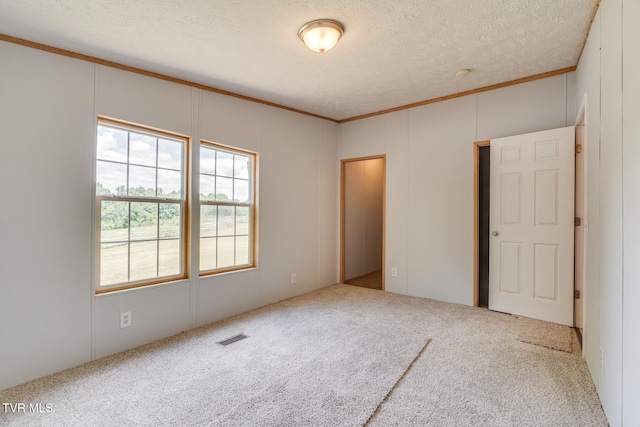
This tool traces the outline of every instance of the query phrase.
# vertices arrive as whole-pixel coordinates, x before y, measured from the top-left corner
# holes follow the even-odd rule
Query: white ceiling
[[[167,0],[1,0],[0,5],[0,34],[20,38],[240,94],[333,119],[340,120],[570,67],[577,63],[598,0]],[[322,55],[308,50],[297,37],[297,31],[306,21],[330,17],[344,23],[345,33],[334,49]],[[474,71],[465,78],[454,77],[459,68],[469,68]]]

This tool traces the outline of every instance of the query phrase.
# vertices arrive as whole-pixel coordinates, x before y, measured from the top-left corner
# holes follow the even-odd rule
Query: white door
[[[573,326],[574,280],[574,143],[574,126],[552,130],[491,140],[490,181],[490,270],[489,309],[566,325]]]

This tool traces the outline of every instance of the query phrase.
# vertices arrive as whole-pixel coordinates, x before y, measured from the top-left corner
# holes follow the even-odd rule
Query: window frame
[[[250,203],[245,203],[229,201],[202,200],[200,194],[202,193],[201,182],[202,171],[200,170],[197,177],[199,191],[197,195],[198,205],[198,216],[199,220],[197,233],[198,247],[198,273],[199,277],[206,277],[226,273],[253,269],[258,267],[258,179],[259,153],[249,150],[201,139],[199,144],[198,157],[200,165],[200,149],[203,147],[231,154],[236,154],[251,158],[251,166],[250,175],[248,179],[249,187]],[[245,207],[249,208],[249,233],[248,238],[250,247],[249,250],[249,263],[245,264],[203,270],[201,266],[202,254],[202,223],[201,218],[202,206],[219,206]],[[204,174],[211,176],[217,176],[219,175]]]
[[[95,128],[96,135],[95,142],[97,148],[98,134],[98,127],[102,125],[112,128],[175,141],[182,143],[181,181],[181,198],[154,197],[129,195],[103,195],[97,193],[97,168],[94,172],[94,182],[95,220],[94,233],[95,237],[94,254],[95,269],[94,274],[94,289],[96,295],[110,292],[155,285],[189,278],[189,246],[190,242],[189,227],[189,187],[190,177],[189,162],[191,146],[191,138],[186,135],[132,123],[103,116],[98,116]],[[103,201],[112,201],[134,203],[171,204],[176,204],[180,206],[181,215],[179,227],[179,264],[180,272],[177,274],[123,282],[106,285],[101,285],[101,243],[102,226],[101,209]],[[159,242],[170,239],[164,239],[158,234],[155,239],[143,240],[131,240],[131,226],[126,242],[152,241]],[[94,156],[94,165],[96,169],[99,160],[97,150]],[[159,167],[156,160],[155,170],[164,169]],[[129,252],[128,259],[128,265],[130,265],[131,259]],[[127,166],[132,165],[127,157]],[[160,250],[156,255],[160,259]],[[160,223],[160,217],[158,217],[158,227]],[[158,261],[157,268],[161,268]],[[134,162],[133,166],[137,166]]]

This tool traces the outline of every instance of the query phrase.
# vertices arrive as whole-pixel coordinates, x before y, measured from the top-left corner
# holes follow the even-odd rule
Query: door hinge
[[[574,295],[575,299],[579,299],[581,298],[581,294],[580,290],[576,290],[578,289],[574,290]]]
[[[575,217],[574,222],[574,224],[577,228],[577,226],[581,226],[581,224],[582,222],[580,217]]]
[[[582,145],[580,144],[576,144],[576,154],[582,153]]]

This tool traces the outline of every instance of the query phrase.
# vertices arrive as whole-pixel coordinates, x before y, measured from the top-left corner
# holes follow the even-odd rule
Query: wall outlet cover
[[[123,328],[130,327],[131,325],[131,312],[129,311],[127,312],[122,312],[120,315],[120,327]]]

